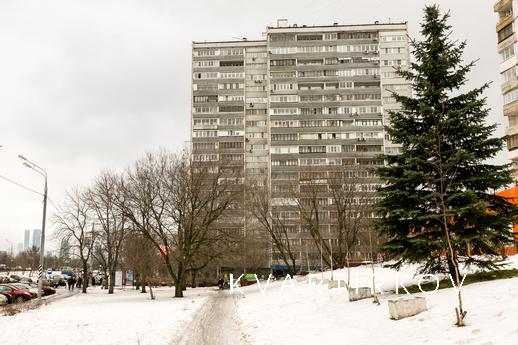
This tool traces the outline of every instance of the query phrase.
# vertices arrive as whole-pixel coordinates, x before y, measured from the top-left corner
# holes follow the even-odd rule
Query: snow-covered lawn
[[[37,343],[46,344],[74,345],[93,344],[111,345],[120,344],[151,344],[155,345],[168,344],[181,332],[182,325],[190,321],[194,314],[203,304],[214,289],[199,288],[186,291],[185,298],[179,299],[172,298],[174,291],[169,288],[163,288],[155,289],[156,300],[149,300],[149,294],[142,294],[132,289],[116,290],[114,295],[107,295],[106,291],[98,288],[90,288],[88,294],[79,294],[52,303],[37,310],[30,311],[12,316],[0,316],[0,343],[12,345],[21,344],[32,344],[38,338],[42,340]]]
[[[264,294],[259,291],[257,284],[242,289],[246,296],[238,299],[238,311],[244,331],[251,344],[263,345],[286,344],[330,344],[353,345],[381,344],[385,345],[418,344],[434,344],[518,345],[518,278],[479,283],[463,287],[464,306],[467,311],[467,326],[463,328],[454,327],[454,308],[457,299],[453,289],[442,289],[430,295],[419,294],[419,296],[426,296],[428,311],[413,317],[397,321],[390,320],[387,300],[405,296],[401,295],[387,294],[381,296],[381,306],[374,305],[371,299],[348,303],[345,289],[329,289],[325,286],[310,286],[303,280],[298,277],[293,289],[288,282],[282,289],[283,281],[271,282]],[[370,268],[362,267],[353,269],[353,274],[358,274],[361,286],[370,286],[368,275]],[[387,269],[377,269],[375,273],[381,273],[386,280],[385,288],[393,287],[395,272]],[[518,257],[514,256],[511,267],[517,267]],[[414,268],[406,267],[407,273]]]

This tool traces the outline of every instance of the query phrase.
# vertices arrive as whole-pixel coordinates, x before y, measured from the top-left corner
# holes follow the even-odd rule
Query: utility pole
[[[47,174],[45,170],[21,155],[17,156],[23,161],[23,165],[35,171],[44,177],[43,209],[42,224],[42,229],[40,247],[40,260],[39,265],[38,288],[38,298],[41,302],[42,294],[42,288],[44,275],[43,274],[44,265],[45,235],[46,219],[47,197],[48,193]]]

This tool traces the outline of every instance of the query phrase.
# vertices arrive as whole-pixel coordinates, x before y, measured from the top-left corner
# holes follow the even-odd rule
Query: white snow
[[[264,294],[259,291],[257,284],[242,289],[246,297],[239,298],[238,311],[245,333],[250,344],[264,345],[287,344],[335,344],[356,345],[379,344],[390,345],[413,344],[434,344],[518,345],[518,278],[479,283],[465,286],[462,291],[465,310],[467,310],[467,326],[462,328],[454,327],[455,317],[456,295],[453,289],[443,289],[429,295],[417,294],[415,296],[426,296],[428,311],[413,317],[397,321],[389,319],[387,300],[406,296],[385,293],[381,298],[381,306],[374,305],[371,299],[354,302],[348,302],[345,289],[329,289],[325,286],[311,286],[303,279],[297,277],[293,284],[277,281],[270,284]],[[385,290],[395,286],[395,271],[376,268],[376,273],[381,275],[378,284],[384,279]],[[352,274],[359,274],[359,286],[371,286],[370,267],[352,268]],[[509,259],[511,264],[508,268],[518,266],[518,255]],[[412,278],[415,267],[407,266],[403,268]],[[325,279],[330,277],[330,272],[324,272]],[[418,277],[406,281],[417,281]],[[265,281],[260,287],[265,288]],[[338,271],[334,271],[335,278]]]
[[[175,292],[170,288],[159,288],[154,290],[156,294],[156,300],[151,300],[148,293],[143,295],[137,291],[129,289],[115,291],[114,295],[108,295],[106,291],[97,287],[89,289],[87,294],[79,294],[52,303],[39,309],[21,313],[14,316],[0,316],[1,343],[10,345],[33,344],[35,337],[41,338],[43,344],[78,345],[97,344],[108,345],[123,344],[151,344],[155,345],[168,344],[179,334],[186,323],[190,321],[194,314],[203,304],[214,289],[200,288],[187,290],[184,298],[173,298]]]

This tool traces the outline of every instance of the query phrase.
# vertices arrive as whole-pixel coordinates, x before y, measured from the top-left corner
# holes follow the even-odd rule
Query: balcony
[[[494,6],[494,12],[498,12],[505,11],[507,8],[512,6],[512,0],[499,0]]]
[[[513,17],[512,13],[508,15],[500,20],[497,24],[496,28],[496,32],[498,32],[500,31],[508,25],[512,23],[513,19]]]

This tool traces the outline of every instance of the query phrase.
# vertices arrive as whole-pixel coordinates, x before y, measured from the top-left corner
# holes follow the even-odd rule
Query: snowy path
[[[240,323],[237,313],[237,303],[235,297],[226,292],[221,291],[210,298],[205,304],[197,313],[194,318],[185,329],[179,341],[172,343],[175,345],[204,345],[208,344],[215,345],[247,345],[244,334],[241,330]]]

